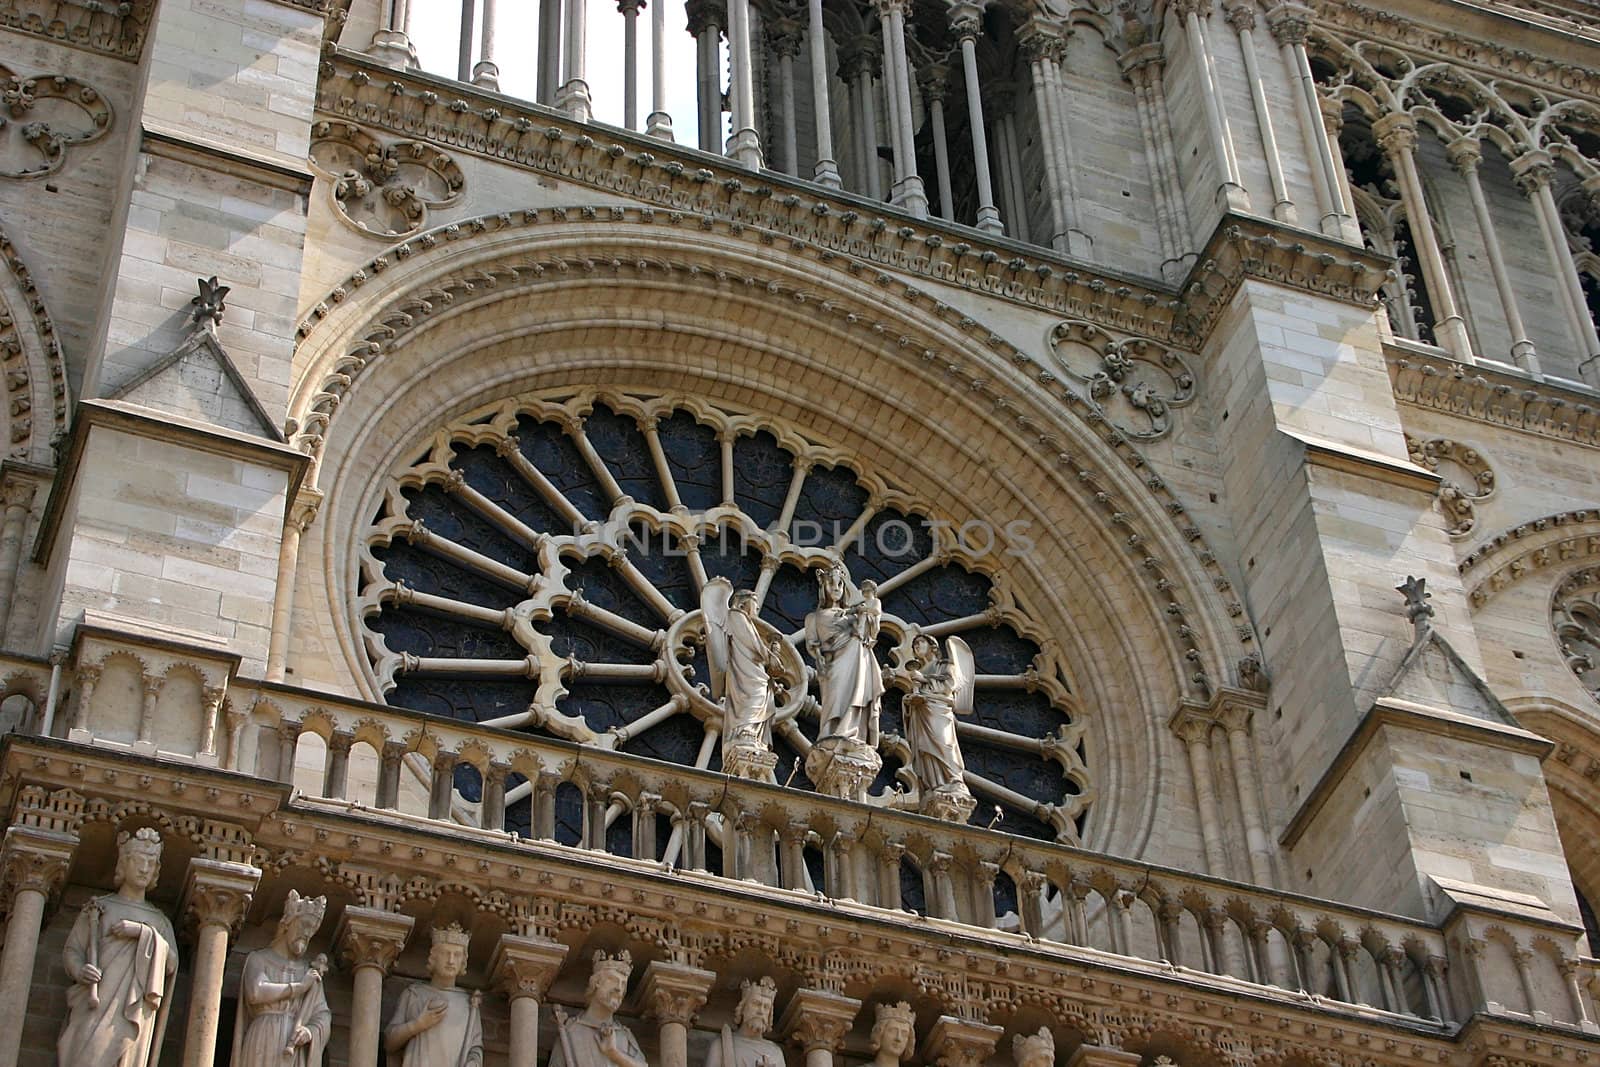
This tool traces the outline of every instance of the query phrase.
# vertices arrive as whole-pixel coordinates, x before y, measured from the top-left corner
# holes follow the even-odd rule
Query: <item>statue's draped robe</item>
[[[58,1063],[75,1067],[148,1067],[155,1062],[162,1027],[178,961],[174,932],[165,914],[147,902],[133,901],[114,894],[100,897],[79,913],[63,951],[65,968],[74,981],[67,993],[69,1019],[58,1040]],[[88,1007],[89,986],[75,980],[88,959],[91,938],[97,938],[98,966],[101,971],[98,1008]],[[114,937],[107,931],[125,919],[141,925],[138,938]]]
[[[549,1058],[547,1067],[615,1067],[601,1048],[601,1029],[581,1015],[567,1020],[565,1024],[566,1039],[562,1038],[562,1027],[558,1025],[554,1050]],[[613,1026],[620,1032],[621,1046],[631,1056],[643,1062],[644,1057],[631,1031],[619,1022],[612,1022]],[[571,1047],[571,1063],[567,1058],[566,1049],[569,1043]]]
[[[928,792],[960,786],[964,789],[964,762],[957,739],[954,700],[956,681],[948,659],[940,658],[923,671],[923,676],[905,703],[905,727],[912,754],[911,768],[924,792]]]
[[[447,1009],[445,1017],[436,1025],[416,1035],[406,1046],[398,1062],[392,1054],[388,1062],[403,1067],[481,1067],[483,1062],[481,1013],[469,992],[458,988],[440,989],[428,983],[419,982],[408,986],[401,993],[390,1023],[390,1030],[420,1017],[436,1000],[444,1002]]]
[[[770,747],[772,708],[770,681],[765,665],[768,657],[766,644],[750,617],[740,610],[728,615],[729,660],[726,685],[727,722],[725,736],[728,742],[757,744],[764,748]]]
[[[872,651],[858,636],[855,614],[837,606],[818,608],[806,617],[805,642],[815,662],[819,682],[821,711],[818,737],[843,736],[866,742],[884,690],[880,670]]]
[[[321,1067],[331,1025],[331,1016],[320,981],[303,997],[292,996],[269,1003],[262,1002],[275,986],[300,982],[309,971],[309,961],[286,959],[270,947],[253,952],[247,957],[241,977],[232,1067]],[[297,1025],[304,1025],[312,1035],[311,1043],[285,1053]],[[302,1013],[301,1005],[308,998],[308,1011]]]
[[[717,1042],[713,1043],[705,1067],[785,1067],[785,1058],[782,1048],[769,1039],[752,1037],[733,1031],[731,1027],[725,1025]]]

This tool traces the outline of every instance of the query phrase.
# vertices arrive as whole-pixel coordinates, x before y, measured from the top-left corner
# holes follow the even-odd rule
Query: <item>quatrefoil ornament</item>
[[[314,126],[310,162],[328,180],[332,201],[340,217],[362,233],[385,238],[401,238],[414,235],[426,227],[429,211],[457,201],[465,185],[464,175],[450,155],[420,141],[402,141],[386,144],[352,124],[321,122]]]
[[[1091,323],[1073,319],[1060,322],[1049,330],[1046,341],[1060,370],[1080,386],[1080,398],[1102,413],[1116,429],[1131,439],[1154,440],[1165,436],[1173,426],[1174,410],[1188,404],[1195,396],[1196,378],[1178,352],[1141,338],[1118,339]]]
[[[114,111],[97,89],[77,79],[58,74],[22,77],[0,64],[0,177],[19,179],[42,178],[58,172],[65,163],[69,149],[96,141],[111,128]]]

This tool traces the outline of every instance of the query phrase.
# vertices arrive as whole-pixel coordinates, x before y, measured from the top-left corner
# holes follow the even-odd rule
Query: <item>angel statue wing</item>
[[[711,677],[710,681],[713,697],[720,700],[726,690],[726,678],[730,663],[730,653],[728,625],[730,599],[733,591],[731,583],[725,577],[717,577],[708,582],[702,593],[700,602],[706,635],[706,647]]]
[[[968,644],[958,636],[950,636],[946,642],[947,653],[952,681],[953,710],[956,715],[970,715],[974,709],[974,697],[976,670],[974,656]]]

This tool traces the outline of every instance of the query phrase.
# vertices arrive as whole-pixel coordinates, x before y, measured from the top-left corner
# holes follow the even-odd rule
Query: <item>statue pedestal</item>
[[[955,785],[925,794],[921,806],[921,814],[945,821],[966,823],[976,807],[977,801],[963,786]]]
[[[760,745],[741,745],[724,747],[722,757],[722,772],[733,777],[775,783],[774,771],[777,761],[777,755]]]
[[[882,766],[881,756],[872,747],[854,738],[838,736],[820,738],[806,758],[805,772],[819,791],[826,795],[860,802],[864,801]]]

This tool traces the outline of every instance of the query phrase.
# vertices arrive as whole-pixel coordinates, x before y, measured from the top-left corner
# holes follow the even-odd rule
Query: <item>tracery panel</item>
[[[473,413],[439,430],[414,460],[395,471],[362,551],[359,614],[375,683],[390,702],[432,714],[514,728],[691,766],[718,766],[722,709],[711,697],[700,595],[718,577],[757,596],[759,617],[791,645],[797,669],[778,681],[775,780],[795,788],[811,787],[803,766],[818,729],[817,673],[800,652],[806,619],[818,606],[818,572],[842,560],[855,597],[862,582],[876,581],[884,615],[874,651],[886,688],[878,747],[884,763],[868,799],[877,804],[913,807],[919,789],[901,710],[916,669],[911,642],[918,634],[966,640],[976,668],[974,713],[957,724],[968,786],[979,803],[970,821],[1040,838],[1077,842],[1091,793],[1083,746],[1084,724],[1051,645],[1012,588],[1002,543],[990,532],[929,521],[930,509],[844,454],[778,421],[678,398],[585,392],[577,395],[519,397]]]

